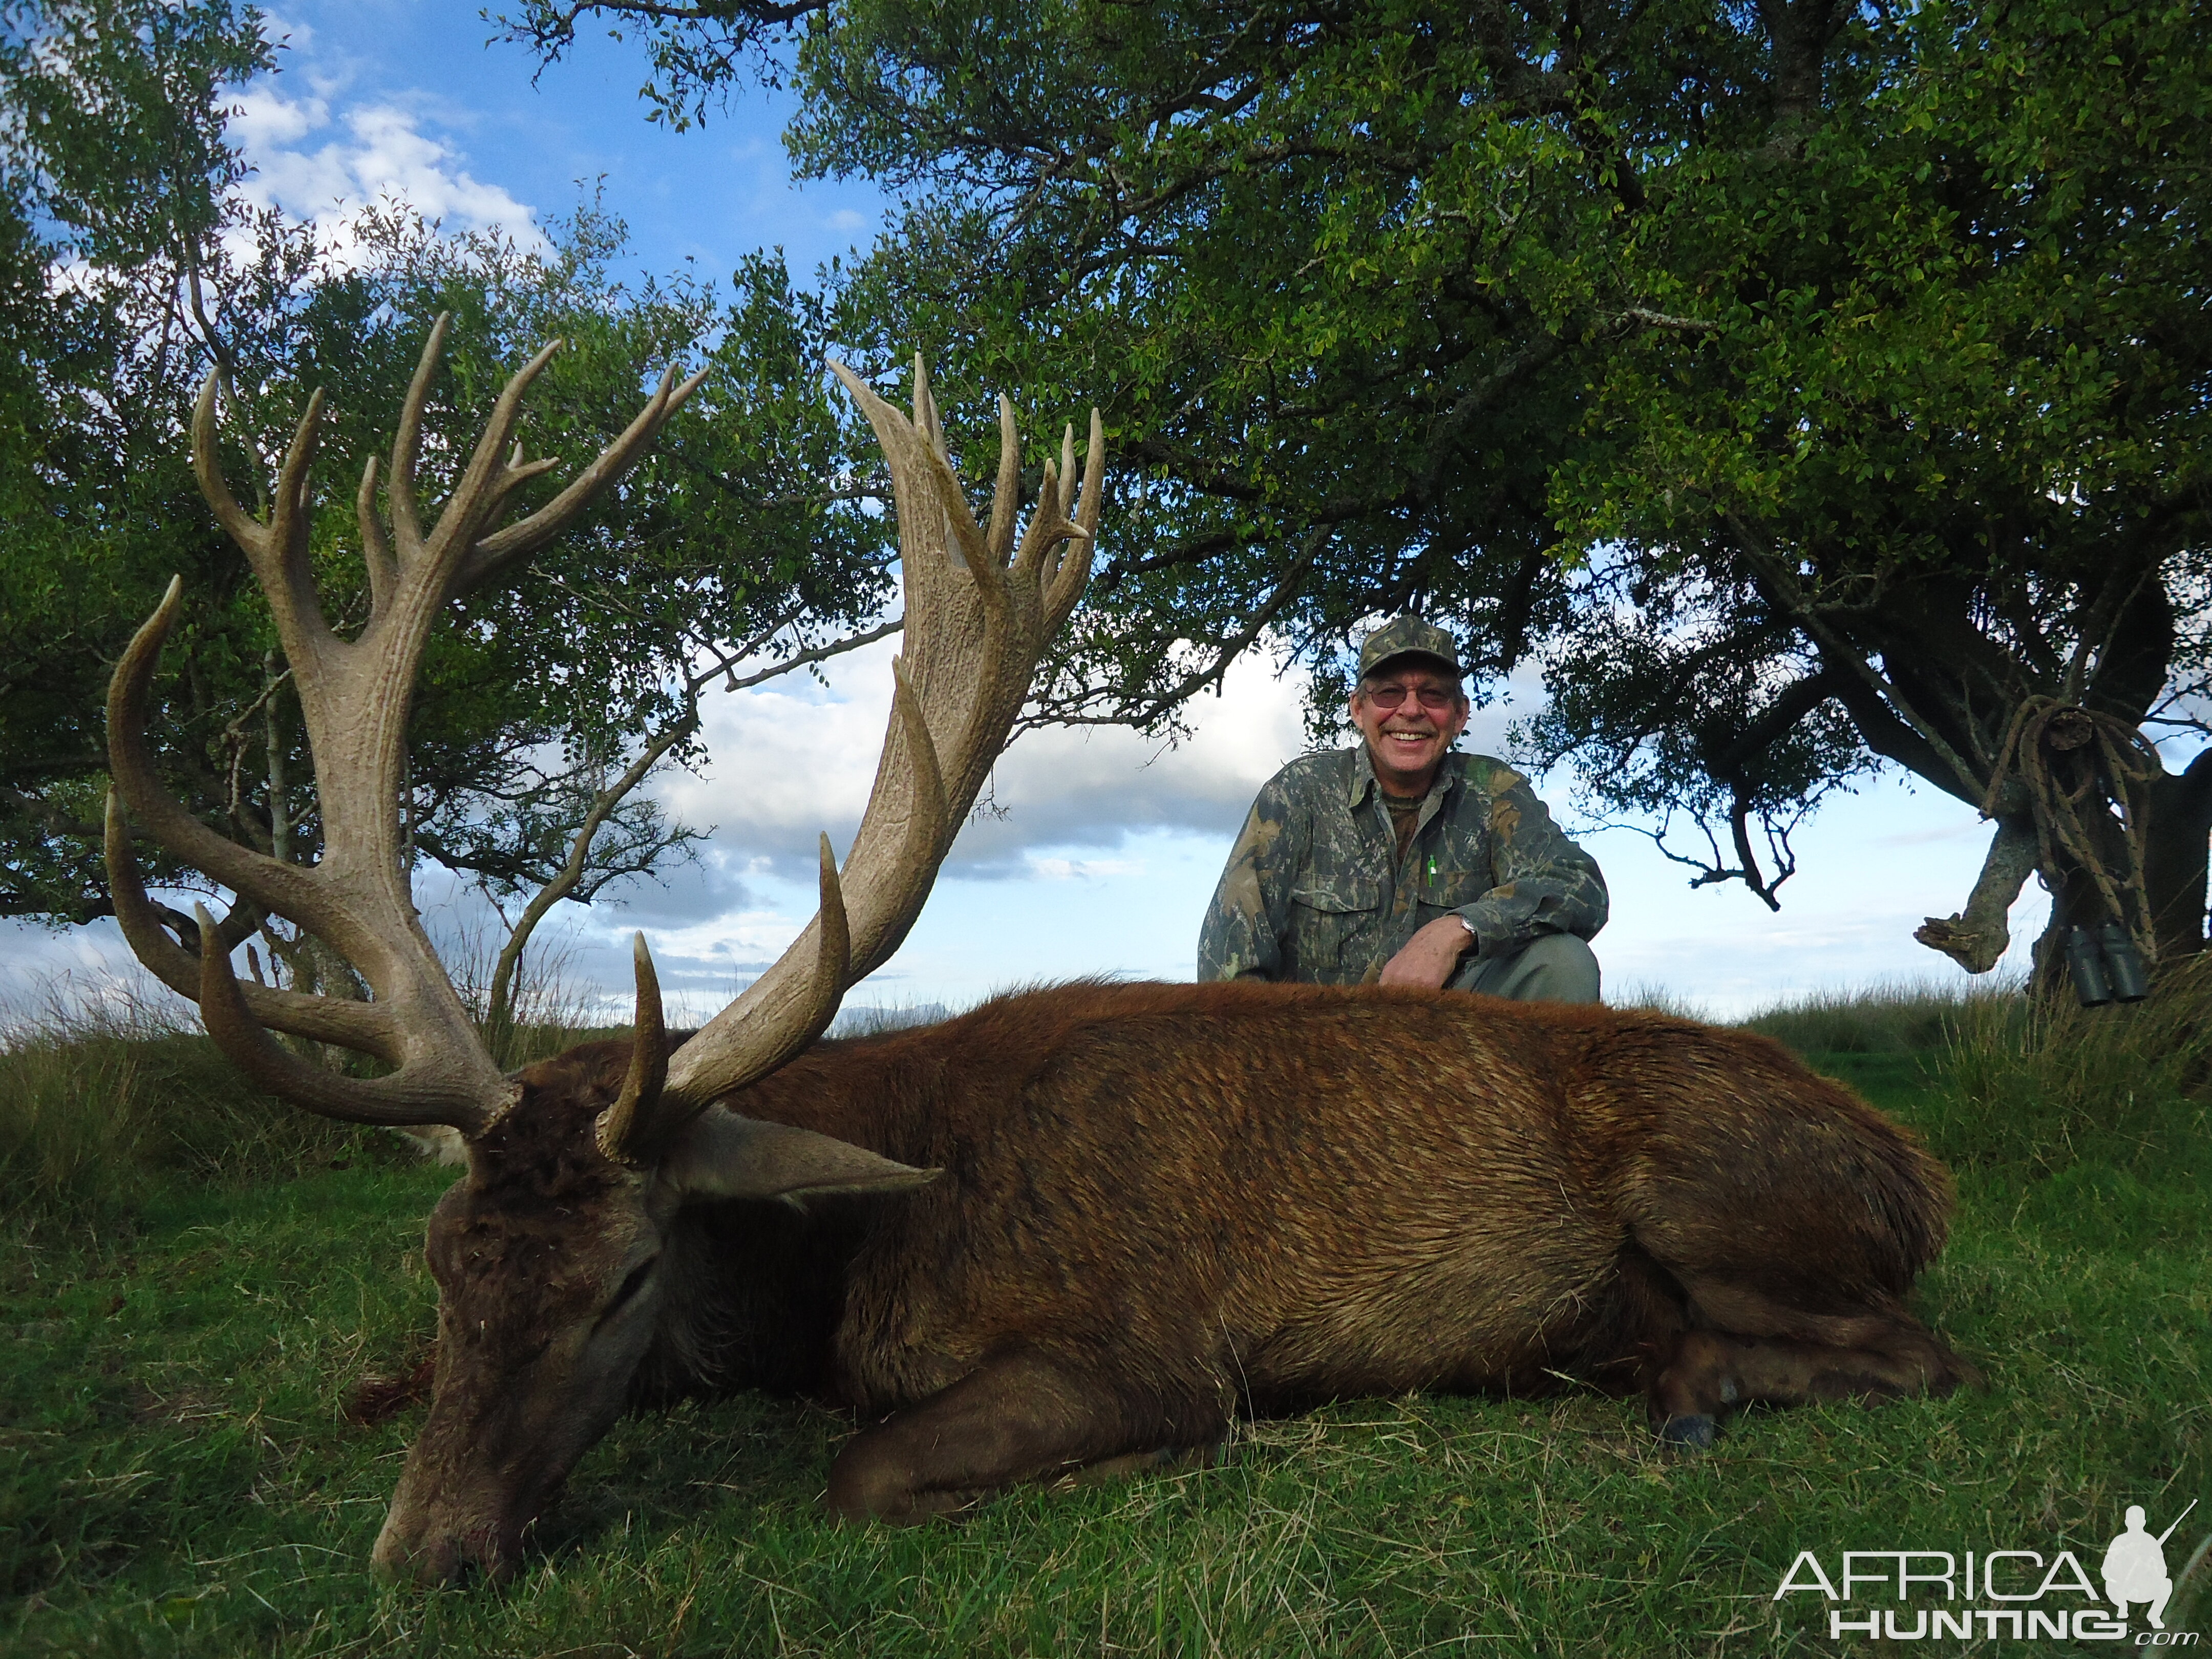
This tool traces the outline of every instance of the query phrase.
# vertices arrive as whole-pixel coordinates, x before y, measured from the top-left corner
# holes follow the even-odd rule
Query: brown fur
[[[1534,1006],[1413,990],[1237,984],[1073,984],[1002,997],[945,1024],[815,1048],[726,1103],[741,1115],[807,1128],[944,1176],[908,1195],[787,1206],[665,1194],[597,1154],[590,1123],[619,1085],[627,1044],[594,1044],[526,1073],[525,1104],[471,1152],[472,1176],[440,1209],[430,1246],[446,1293],[433,1437],[441,1468],[517,1439],[485,1413],[520,1394],[516,1361],[600,1314],[648,1216],[659,1241],[653,1335],[629,1387],[635,1402],[753,1385],[810,1391],[844,1402],[872,1423],[837,1460],[829,1498],[842,1513],[897,1519],[932,1513],[1015,1480],[1209,1445],[1238,1410],[1277,1411],[1334,1397],[1425,1389],[1535,1391],[1565,1376],[1646,1395],[1656,1429],[1701,1445],[1724,1403],[1943,1390],[1971,1373],[1903,1308],[1916,1276],[1942,1245],[1950,1182],[1913,1136],[1765,1040],[1644,1012]],[[564,1470],[581,1445],[567,1425],[537,1466]]]
[[[855,1263],[837,1355],[839,1390],[866,1412],[911,1404],[1016,1340],[1084,1360],[1108,1346],[1145,1378],[1272,1402],[1433,1386],[1529,1388],[1552,1366],[1620,1364],[1617,1327],[1650,1316],[1624,1306],[1619,1256],[1631,1244],[1676,1278],[1747,1284],[1808,1316],[1898,1304],[1942,1241],[1948,1178],[1906,1133],[1765,1040],[1657,1017],[1395,991],[1237,984],[1072,986],[999,1000],[946,1025],[848,1048],[826,1044],[731,1104],[951,1172],[951,1179],[902,1201]]]

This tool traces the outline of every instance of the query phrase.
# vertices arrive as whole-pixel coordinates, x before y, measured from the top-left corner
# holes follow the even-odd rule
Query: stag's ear
[[[680,1191],[702,1196],[796,1200],[830,1194],[894,1194],[923,1186],[939,1176],[940,1170],[912,1168],[842,1140],[807,1130],[744,1117],[717,1107],[709,1109],[681,1133],[659,1162],[659,1175]]]

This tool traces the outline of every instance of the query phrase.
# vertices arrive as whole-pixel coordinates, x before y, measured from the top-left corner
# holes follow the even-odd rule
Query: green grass
[[[142,1207],[166,1189],[254,1176],[278,1181],[336,1160],[391,1152],[392,1139],[278,1107],[250,1088],[205,1038],[143,1008],[127,1006],[97,1015],[47,1021],[15,1032],[0,1055],[0,1206],[7,1241],[17,1246],[94,1247],[111,1228],[125,1229]]]
[[[1886,982],[1853,993],[1816,992],[1777,1006],[1743,1022],[1746,1028],[1778,1040],[1803,1054],[1825,1055],[1921,1055],[1941,1050],[1950,1042],[1964,1010],[1987,1002],[2010,1003],[2015,988],[2007,987],[1996,992],[1959,993],[1923,982]]]
[[[1574,1392],[1547,1400],[1372,1400],[1240,1429],[1219,1465],[1132,1482],[1008,1494],[961,1522],[905,1530],[839,1528],[816,1505],[847,1421],[808,1406],[747,1396],[626,1421],[581,1463],[520,1582],[504,1591],[394,1592],[369,1577],[366,1559],[418,1411],[370,1429],[347,1421],[344,1403],[364,1377],[405,1375],[426,1352],[435,1297],[418,1258],[422,1217],[453,1171],[422,1165],[387,1138],[329,1127],[249,1096],[192,1037],[131,1051],[0,1055],[0,1144],[11,1191],[0,1314],[0,1649],[11,1655],[1376,1654],[1807,1654],[1834,1651],[1817,1597],[1771,1598],[1799,1549],[1896,1548],[2074,1550],[2093,1572],[2128,1503],[2144,1502],[2160,1528],[2193,1495],[2208,1497],[2166,1552],[2175,1572],[2211,1527],[2212,1151],[2185,1029],[2146,1008],[2100,1027],[2027,1021],[2015,1008],[1955,1000],[1931,1039],[1917,1013],[1876,1002],[1821,1010],[1815,1059],[1924,1131],[1959,1174],[1962,1211],[1951,1249],[1923,1283],[1922,1310],[1990,1374],[1990,1389],[1939,1401],[1746,1413],[1706,1457],[1677,1461],[1652,1449],[1638,1406]],[[28,1114],[18,1081],[41,1066],[133,1103],[67,1131],[60,1082]],[[2211,1597],[2166,1616],[2212,1638]]]

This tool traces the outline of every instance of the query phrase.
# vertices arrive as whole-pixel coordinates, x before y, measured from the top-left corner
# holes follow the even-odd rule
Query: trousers
[[[1516,953],[1487,957],[1467,957],[1448,982],[1446,988],[1481,994],[1515,1000],[1596,1004],[1601,999],[1601,969],[1588,943],[1572,934],[1540,935]]]

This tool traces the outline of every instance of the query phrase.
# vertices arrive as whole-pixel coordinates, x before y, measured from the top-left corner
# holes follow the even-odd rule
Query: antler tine
[[[463,561],[453,586],[454,593],[468,592],[556,537],[598,493],[621,477],[650,446],[664,425],[703,382],[708,372],[702,369],[677,384],[672,368],[665,373],[654,395],[625,429],[574,481],[529,517],[477,542]],[[545,463],[533,462],[512,470],[501,493],[544,469]]]
[[[1062,495],[1056,464],[1048,460],[1045,465],[1036,501],[1012,567],[1034,581],[1042,580],[1046,556],[1066,538],[1084,534],[1079,526],[1065,518],[1061,510]]]
[[[829,837],[825,832],[819,836],[818,908],[815,922],[816,943],[813,973],[809,981],[806,1017],[784,1051],[772,1058],[767,1069],[772,1070],[819,1036],[834,1018],[844,991],[851,981],[851,934],[841,877]]]
[[[1004,565],[1012,548],[1019,503],[1019,443],[1014,412],[1010,398],[1001,392],[999,402],[1001,446],[987,543],[989,558],[996,564]]]
[[[118,926],[139,961],[170,989],[195,1000],[199,996],[202,959],[179,947],[156,915],[131,850],[121,798],[112,789],[106,797],[105,857],[111,897]],[[330,998],[242,983],[238,988],[252,1018],[263,1025],[317,1041],[335,1043],[396,1064],[401,1057],[388,1009],[380,1004]],[[227,956],[234,945],[227,925],[217,939],[217,947]]]
[[[1091,573],[1096,550],[1096,532],[1103,503],[1105,448],[1101,415],[1095,407],[1091,413],[1085,471],[1074,524],[1082,533],[1066,541],[1045,588],[1044,625],[1048,637],[1056,635],[1072,612]],[[1062,480],[1064,492],[1073,467]]]
[[[827,834],[820,837],[819,906],[816,917],[764,975],[675,1053],[653,1126],[632,1129],[623,1146],[638,1147],[660,1139],[722,1096],[772,1073],[811,1043],[832,1022],[845,989],[852,981],[850,929],[842,883]],[[736,1044],[729,1040],[738,1028],[726,1021],[740,1006],[752,1011]]]
[[[289,582],[306,585],[310,576],[307,563],[309,528],[306,501],[308,473],[319,441],[325,395],[319,386],[313,392],[283,461],[274,496],[268,542],[270,556],[283,562],[283,573]],[[311,585],[305,589],[306,601],[319,615]]]
[[[236,502],[222,471],[216,447],[216,410],[219,381],[217,373],[211,369],[204,380],[195,404],[192,427],[192,450],[194,468],[203,495],[207,500],[225,531],[239,546],[250,550],[265,542],[269,530]]]
[[[864,977],[895,951],[918,915],[936,870],[1006,740],[1049,634],[1041,570],[1046,551],[1059,540],[1090,532],[1066,518],[1057,468],[1050,467],[1014,567],[1006,564],[1020,453],[1010,405],[1002,400],[999,495],[988,532],[977,525],[947,459],[927,369],[917,362],[913,417],[900,413],[842,363],[830,364],[871,423],[892,473],[905,611],[904,655],[894,663],[894,713],[866,811],[843,870],[850,951],[842,984]],[[807,976],[808,939],[806,936],[672,1058],[666,1093],[691,1109],[770,1073],[826,1025],[835,1009],[825,979]],[[1076,590],[1088,562],[1072,559],[1056,568],[1055,592],[1073,573]]]
[[[307,871],[241,846],[207,828],[174,800],[161,782],[144,737],[151,679],[163,645],[181,606],[181,576],[173,577],[159,607],[134,635],[112,676],[107,712],[110,768],[113,785],[154,838],[173,854],[266,908],[278,911],[319,931],[337,918]]]
[[[494,514],[508,493],[526,477],[535,476],[554,463],[527,469],[509,466],[505,454],[526,392],[563,344],[557,337],[547,342],[506,383],[463,471],[424,545],[423,556],[434,563],[454,565],[475,547],[477,530]]]
[[[441,313],[435,319],[406,393],[394,439],[386,495],[398,556],[402,562],[411,562],[421,556],[423,542],[416,495],[416,468],[422,415],[451,320],[450,313]]]
[[[983,530],[977,526],[948,460],[933,448],[923,447],[920,457],[943,498],[943,510],[962,560],[975,582],[979,598],[994,613],[1003,613],[1005,604],[1006,565],[994,552]],[[1048,489],[1052,469],[1048,463],[1046,476]]]
[[[1095,405],[1090,412],[1085,475],[1076,521],[1086,533],[1086,540],[1094,537],[1102,512],[1106,448],[1101,414]]]
[[[947,452],[941,421],[932,392],[927,368],[921,353],[917,350],[914,361],[914,426],[926,444],[942,458]]]
[[[913,772],[911,799],[915,809],[909,818],[909,843],[915,849],[929,848],[933,853],[950,845],[952,826],[939,760],[921,702],[916,694],[903,657],[893,657],[894,712],[908,742]]]
[[[495,517],[505,506],[509,495],[521,484],[553,469],[558,465],[557,458],[547,457],[532,461],[526,460],[526,446],[523,439],[518,435],[514,441],[511,453],[495,485],[486,521]]]
[[[379,462],[372,455],[364,465],[362,478],[356,496],[356,520],[362,546],[363,557],[369,580],[372,617],[386,611],[396,594],[398,577],[398,566],[375,508]]]
[[[246,554],[264,590],[288,655],[295,662],[319,656],[331,635],[314,586],[307,555],[308,527],[305,498],[308,472],[319,440],[325,396],[319,388],[312,396],[290,441],[276,483],[270,522],[265,525],[238,506],[222,474],[216,436],[217,377],[210,371],[196,401],[191,433],[193,467],[203,492],[228,533]]]
[[[647,1143],[665,1080],[668,1053],[660,989],[645,937],[641,932],[633,934],[635,992],[632,1056],[617,1102],[600,1115],[595,1127],[595,1141],[603,1155],[622,1161],[636,1161]]]
[[[412,1059],[398,1072],[372,1079],[342,1077],[286,1050],[273,1041],[250,1009],[216,937],[216,925],[204,904],[194,905],[202,933],[198,1000],[207,1032],[227,1059],[268,1091],[321,1115],[346,1121],[397,1127],[444,1123],[471,1135],[480,1132],[495,1115],[477,1079],[464,1068],[442,1067],[433,1059]]]

